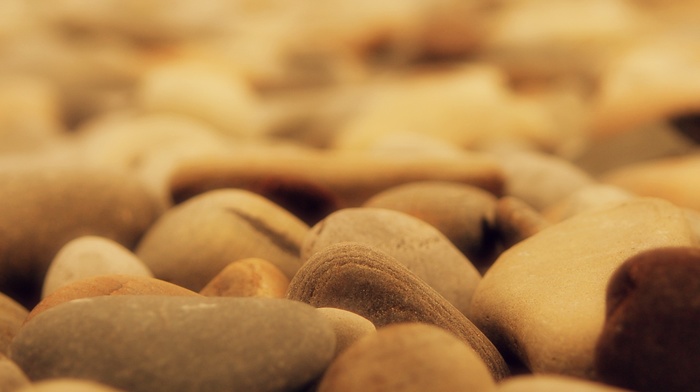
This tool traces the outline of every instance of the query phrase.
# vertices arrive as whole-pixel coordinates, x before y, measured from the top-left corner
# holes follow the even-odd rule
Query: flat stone
[[[27,322],[41,313],[53,307],[72,300],[101,296],[128,295],[158,295],[181,296],[199,296],[198,293],[159,279],[129,275],[101,275],[86,278],[72,282],[60,287],[40,301],[27,316],[25,322]]]
[[[94,381],[78,379],[63,378],[50,379],[52,380],[39,381],[17,391],[15,392],[126,392],[121,389],[117,389]]]
[[[9,356],[35,381],[59,377],[88,379],[132,392],[237,390],[246,391],[285,391],[296,390],[317,378],[329,364],[335,349],[335,337],[331,326],[313,307],[296,301],[264,298],[133,296],[124,295],[95,297],[67,302],[42,313],[24,325],[12,344]]]
[[[85,236],[74,239],[62,247],[49,266],[45,277],[42,292],[42,298],[53,292],[61,286],[88,277],[102,275],[119,274],[149,277],[153,276],[152,272],[129,250],[114,241],[105,238],[93,236]]]
[[[425,222],[402,212],[378,208],[349,208],[335,212],[311,228],[305,239],[301,252],[301,260],[307,260],[316,253],[333,244],[349,241],[367,244],[389,255],[407,267],[410,271],[423,280],[464,314],[468,315],[472,294],[481,277],[478,271],[464,255],[439,231]]]
[[[498,385],[497,392],[559,392],[563,391],[572,392],[622,392],[626,390],[615,387],[602,383],[585,380],[579,378],[547,374],[539,374],[535,375],[523,375],[510,378],[504,381]]]
[[[200,294],[207,296],[258,297],[281,298],[285,297],[289,284],[289,280],[282,271],[273,264],[263,259],[257,258],[248,258],[243,260],[235,261],[227,266],[208,283],[205,287],[200,290]]]
[[[596,346],[596,371],[601,380],[614,385],[639,391],[683,391],[696,390],[700,384],[700,376],[697,371],[697,365],[700,361],[700,336],[696,333],[700,322],[700,247],[671,247],[651,250],[631,257],[620,266],[611,278],[607,290],[607,301],[605,326]]]
[[[306,261],[292,280],[288,292],[288,298],[307,303],[317,307],[334,307],[354,312],[369,320],[378,328],[386,325],[405,322],[421,322],[438,326],[452,333],[477,351],[495,378],[500,379],[506,376],[509,371],[502,357],[489,340],[457,309],[436,291],[395,259],[387,254],[368,245],[357,243],[346,242],[331,245],[316,253]]]
[[[0,293],[0,354],[7,354],[9,345],[23,323],[28,314],[28,310],[8,296],[4,294]]]
[[[329,321],[333,328],[336,336],[336,356],[356,341],[365,336],[376,332],[376,328],[372,322],[357,314],[346,310],[336,308],[324,307],[317,310]]]
[[[691,232],[681,209],[659,199],[636,199],[611,209],[580,214],[546,229],[506,250],[485,274],[473,297],[471,317],[475,324],[502,350],[514,354],[534,372],[561,374],[589,378],[593,378],[594,348],[605,322],[605,292],[607,283],[614,272],[627,258],[646,250],[660,247],[690,245],[693,241]]]
[[[12,392],[30,384],[30,381],[21,369],[12,361],[4,355],[0,353],[0,392]]]
[[[333,361],[324,375],[317,392],[349,392],[400,391],[404,392],[435,391],[493,391],[497,388],[494,380],[485,364],[474,350],[447,331],[431,325],[419,323],[403,323],[379,328],[375,334],[369,335],[352,345]]]
[[[448,182],[430,181],[424,181],[400,185],[386,190],[375,195],[363,204],[364,207],[390,209],[406,213],[428,223],[437,229],[449,239],[455,246],[471,260],[478,260],[492,252],[495,244],[494,228],[496,197],[485,190],[464,184]]]
[[[162,215],[146,233],[136,250],[136,255],[149,267],[156,277],[196,291],[200,290],[231,262],[250,257],[262,258],[274,264],[290,279],[301,265],[299,257],[302,242],[309,229],[307,225],[290,213],[267,199],[254,193],[239,189],[222,189],[205,193],[172,208]]]
[[[54,165],[37,161],[23,166],[0,166],[0,217],[0,230],[3,234],[0,238],[0,290],[11,296],[26,306],[31,307],[38,302],[45,273],[54,257],[61,247],[74,238],[85,235],[99,236],[113,240],[128,248],[132,247],[155,218],[155,203],[138,181],[124,173],[99,169],[83,168],[71,165]]]

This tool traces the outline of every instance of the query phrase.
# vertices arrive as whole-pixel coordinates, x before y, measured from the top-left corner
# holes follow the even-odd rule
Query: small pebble
[[[207,284],[199,293],[205,296],[255,297],[285,298],[289,284],[289,280],[282,271],[273,264],[263,259],[257,258],[247,258],[242,260],[236,261],[228,265]]]
[[[322,307],[317,310],[329,321],[333,328],[336,336],[336,356],[359,339],[365,336],[376,332],[376,328],[372,322],[357,314],[346,310],[328,307]]]
[[[504,381],[498,385],[497,392],[600,392],[622,392],[627,390],[615,387],[602,383],[585,380],[578,378],[547,374],[538,374],[534,375],[523,375],[510,378]]]
[[[0,354],[6,354],[9,346],[12,340],[23,323],[28,314],[28,310],[11,298],[0,292]]]
[[[0,392],[12,392],[30,384],[30,381],[23,371],[12,361],[3,354],[0,354]]]
[[[121,389],[117,389],[91,380],[82,379],[61,378],[54,378],[54,379],[37,382],[16,391],[17,392],[127,392]]]
[[[536,234],[549,226],[549,222],[540,213],[523,201],[513,196],[505,196],[497,201],[495,214],[496,225],[502,244],[506,249]]]

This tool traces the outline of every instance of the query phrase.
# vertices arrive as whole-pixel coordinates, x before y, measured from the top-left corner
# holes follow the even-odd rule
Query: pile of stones
[[[301,391],[305,392],[438,391],[700,391],[700,215],[700,155],[695,143],[700,137],[700,5],[693,1],[556,0],[443,0],[327,2],[258,0],[44,1],[4,0],[0,5],[0,392]]]

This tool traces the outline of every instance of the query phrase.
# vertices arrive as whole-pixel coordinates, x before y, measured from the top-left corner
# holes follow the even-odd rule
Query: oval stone
[[[376,328],[372,322],[357,314],[346,310],[328,307],[324,307],[317,310],[329,321],[333,328],[336,336],[336,356],[343,351],[353,343],[366,335],[376,332]]]
[[[320,376],[334,355],[335,336],[330,325],[313,307],[296,301],[264,298],[133,296],[104,296],[68,302],[44,312],[25,324],[13,342],[10,356],[34,381],[58,377],[85,378],[133,392],[238,390],[243,391],[288,391],[298,389]]]
[[[431,325],[419,323],[403,323],[379,328],[375,334],[369,335],[353,344],[331,363],[319,385],[318,392],[381,392],[385,391],[406,392],[441,391],[494,391],[496,386],[494,380],[485,364],[473,349],[445,330]]]
[[[481,277],[479,273],[467,258],[440,232],[426,222],[402,212],[378,208],[348,208],[333,213],[311,228],[305,239],[301,252],[301,260],[306,260],[314,254],[331,245],[342,242],[356,242],[369,245],[393,257],[430,286],[464,314],[468,315],[472,294]]]
[[[227,266],[208,283],[199,293],[206,296],[221,296],[244,297],[254,296],[276,298],[285,298],[289,284],[289,280],[282,271],[273,264],[263,259],[257,258],[248,258],[231,263]]]
[[[308,303],[317,307],[331,307],[343,309],[356,313],[368,319],[378,328],[386,325],[405,322],[420,322],[438,326],[450,332],[477,351],[495,378],[500,379],[506,376],[509,372],[503,358],[490,341],[458,310],[443,297],[394,258],[368,245],[357,243],[346,242],[332,245],[314,254],[302,267],[291,281],[287,298]]]

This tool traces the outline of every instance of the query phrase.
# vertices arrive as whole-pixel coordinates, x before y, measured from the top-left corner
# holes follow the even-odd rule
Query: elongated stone
[[[64,377],[88,379],[133,392],[238,390],[243,391],[286,391],[298,389],[318,377],[332,359],[335,347],[335,336],[331,327],[315,308],[302,303],[283,299],[144,296],[104,296],[67,302],[46,311],[26,323],[12,344],[10,357],[34,380]]]
[[[332,245],[314,254],[302,267],[291,281],[287,298],[308,303],[317,307],[333,307],[347,310],[359,314],[374,323],[377,328],[391,324],[406,322],[421,322],[438,326],[450,332],[477,351],[495,378],[500,379],[506,376],[509,371],[501,355],[487,338],[464,315],[433,289],[404,266],[389,255],[365,244],[346,242]]]

